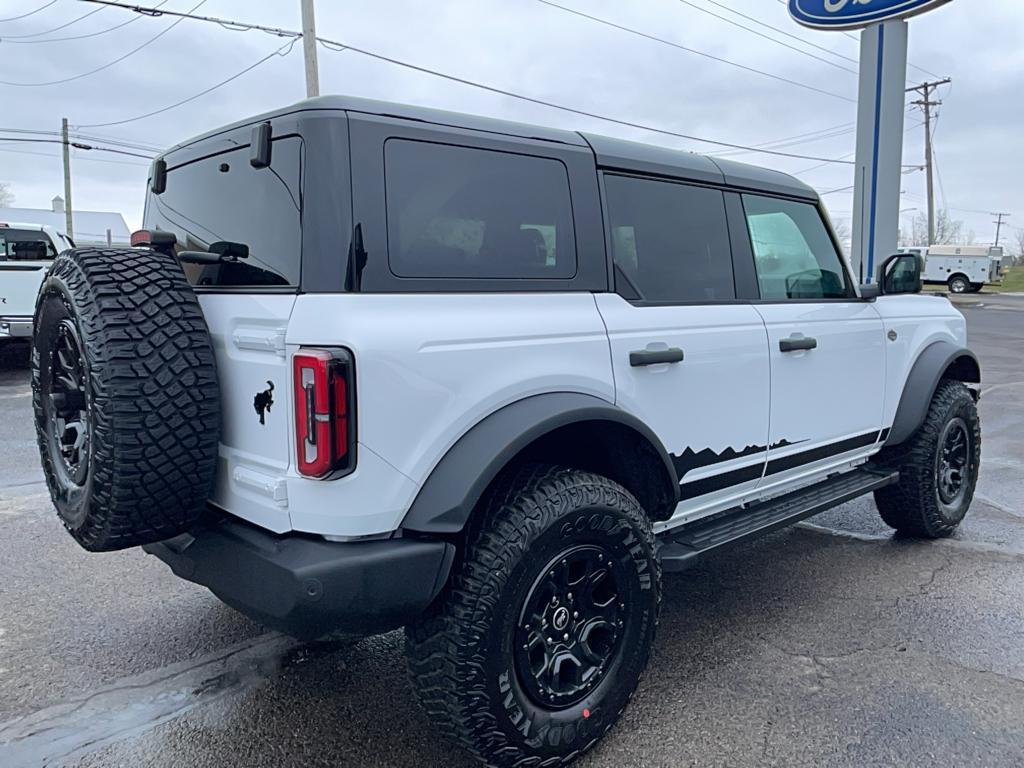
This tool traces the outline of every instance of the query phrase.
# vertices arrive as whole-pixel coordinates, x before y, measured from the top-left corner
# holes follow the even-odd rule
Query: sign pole
[[[855,189],[852,234],[852,266],[863,282],[875,282],[881,261],[898,247],[899,217],[901,191],[907,64],[908,24],[901,19],[872,25],[862,30],[855,172]]]

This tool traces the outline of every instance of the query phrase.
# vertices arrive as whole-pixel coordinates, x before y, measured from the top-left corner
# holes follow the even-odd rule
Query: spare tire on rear
[[[144,249],[78,249],[63,252],[55,259],[41,287],[36,304],[32,359],[32,380],[34,415],[45,480],[63,525],[87,551],[110,551],[161,540],[183,533],[199,518],[210,495],[217,467],[220,420],[220,400],[212,343],[199,303],[175,257]]]

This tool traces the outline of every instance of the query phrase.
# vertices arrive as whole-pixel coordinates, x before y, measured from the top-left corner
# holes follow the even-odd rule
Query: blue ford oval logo
[[[951,0],[789,0],[789,10],[794,19],[803,25],[823,29],[848,29],[862,27],[875,23],[920,14]]]

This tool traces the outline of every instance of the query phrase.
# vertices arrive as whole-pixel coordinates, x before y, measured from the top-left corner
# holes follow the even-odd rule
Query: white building
[[[110,244],[117,246],[128,246],[130,242],[130,232],[125,221],[120,213],[75,210],[73,214],[73,240],[77,246],[100,246]],[[63,197],[58,196],[53,199],[51,209],[11,208],[0,207],[0,221],[16,221],[22,223],[34,223],[50,226],[64,234],[66,229],[66,217]]]

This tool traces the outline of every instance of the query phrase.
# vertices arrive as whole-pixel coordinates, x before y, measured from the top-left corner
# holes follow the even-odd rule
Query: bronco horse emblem
[[[254,396],[253,406],[259,417],[260,424],[265,424],[265,414],[270,412],[273,401],[273,395],[274,385],[272,381],[267,380],[268,388]]]

